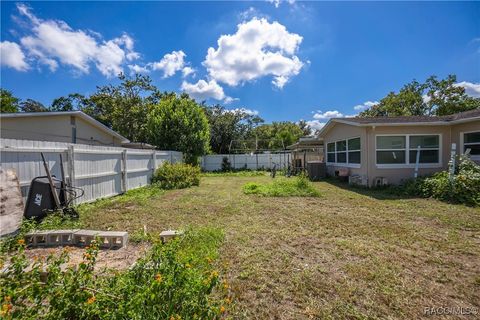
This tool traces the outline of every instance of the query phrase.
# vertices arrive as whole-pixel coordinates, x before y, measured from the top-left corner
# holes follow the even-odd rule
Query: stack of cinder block
[[[99,239],[99,245],[101,249],[116,249],[127,246],[128,240],[128,232],[104,231],[83,230],[75,229],[70,230],[48,230],[36,231],[26,234],[25,237],[26,244],[33,247],[62,246],[87,246],[91,244],[93,240]]]

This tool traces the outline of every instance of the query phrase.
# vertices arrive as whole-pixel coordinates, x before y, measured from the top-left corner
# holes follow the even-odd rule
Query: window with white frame
[[[360,137],[348,139],[327,143],[327,163],[352,164],[361,164],[361,150]]]
[[[480,156],[480,131],[476,132],[474,132],[464,133],[464,140],[463,138],[464,144],[463,142],[464,150],[462,151],[466,152],[468,148],[469,150],[470,148],[470,154],[474,156]]]
[[[419,163],[424,164],[439,164],[440,160],[440,135],[383,135],[381,136],[376,136],[376,163],[379,165],[412,164],[416,164],[417,152],[419,146],[420,148]]]

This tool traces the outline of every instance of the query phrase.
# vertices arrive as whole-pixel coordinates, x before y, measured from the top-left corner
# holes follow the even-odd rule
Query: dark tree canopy
[[[203,106],[210,126],[210,146],[212,152],[220,154],[229,153],[230,149],[230,145],[233,140],[237,140],[244,139],[247,134],[257,125],[264,120],[258,117],[259,116],[249,114],[243,109],[228,110],[218,104],[214,106],[210,107]]]
[[[23,112],[47,112],[50,110],[46,107],[41,103],[35,100],[31,99],[27,99],[27,100],[20,102],[20,110]]]
[[[475,109],[480,107],[480,99],[468,96],[465,92],[465,88],[456,85],[456,76],[450,74],[447,78],[440,80],[433,76],[429,78],[423,83],[414,80],[402,87],[398,93],[390,92],[387,96],[380,100],[380,103],[360,113],[359,117],[398,116],[442,116]]]

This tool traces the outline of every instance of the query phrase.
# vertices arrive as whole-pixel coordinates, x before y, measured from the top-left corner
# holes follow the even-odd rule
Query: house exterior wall
[[[79,117],[75,117],[68,115],[58,115],[54,116],[30,117],[1,118],[0,129],[1,138],[28,140],[61,142],[72,143],[72,127],[76,125],[76,143],[95,145],[121,146],[121,140],[97,128]],[[72,125],[72,118],[76,119]]]
[[[476,132],[480,131],[480,120],[476,121],[453,125],[451,131],[452,129],[452,142],[457,144],[457,153],[462,153],[464,152],[464,148],[463,143],[464,143],[463,138],[464,133],[475,132]],[[480,156],[476,155],[472,155],[471,158],[476,162],[480,164]]]
[[[351,175],[367,176],[367,145],[365,144],[366,140],[366,127],[358,127],[340,123],[338,123],[324,135],[324,156],[327,163],[327,173],[332,176],[335,175],[335,171],[339,170],[341,168],[348,168]],[[327,147],[328,143],[335,142],[339,140],[342,140],[359,137],[360,137],[361,149],[361,159],[359,165],[350,165],[331,163],[328,162],[327,153]]]
[[[332,128],[322,135],[324,142],[324,151],[325,159],[328,160],[327,149],[328,143],[356,137],[360,137],[361,145],[361,161],[360,165],[354,165],[331,163],[327,162],[327,171],[330,175],[334,175],[336,170],[343,168],[348,168],[350,175],[359,175],[367,178],[368,186],[373,186],[377,177],[386,178],[389,184],[398,184],[407,179],[413,178],[415,171],[415,164],[393,164],[385,165],[377,164],[376,157],[376,140],[378,135],[423,135],[438,134],[440,137],[439,164],[419,164],[418,175],[421,176],[429,175],[436,172],[448,169],[448,163],[450,159],[451,143],[457,143],[457,154],[463,153],[463,133],[470,132],[480,131],[480,120],[460,124],[446,125],[416,125],[408,126],[402,125],[374,126],[364,127],[340,123],[336,123]],[[473,160],[480,163],[480,156],[472,156]],[[408,149],[405,155],[408,156]]]
[[[77,139],[77,143],[95,145],[121,146],[121,140],[107,133],[98,129],[86,121],[76,116]]]
[[[376,177],[382,177],[386,178],[389,184],[398,184],[407,179],[414,178],[415,164],[380,165],[376,163],[376,137],[379,135],[401,135],[434,134],[440,134],[439,164],[419,164],[418,176],[422,176],[431,174],[435,172],[447,169],[450,155],[451,136],[450,135],[450,126],[378,126],[376,127],[367,127],[368,147],[368,177],[369,185],[373,187]],[[408,149],[407,154],[408,157]]]

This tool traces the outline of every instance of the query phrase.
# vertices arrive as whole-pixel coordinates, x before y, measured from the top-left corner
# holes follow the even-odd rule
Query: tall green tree
[[[54,111],[75,111],[77,110],[82,111],[86,109],[91,105],[89,99],[82,95],[77,93],[73,93],[66,96],[54,99],[49,110]]]
[[[210,107],[205,107],[205,111],[210,127],[210,147],[212,152],[220,154],[229,153],[231,142],[245,139],[248,134],[258,123],[263,122],[263,119],[259,118],[258,116],[249,114],[242,109],[228,110],[219,105],[217,105]]]
[[[48,112],[49,110],[48,108],[44,106],[41,102],[31,99],[27,99],[27,100],[20,102],[20,108],[22,112]]]
[[[131,78],[121,73],[119,76],[120,83],[117,85],[110,85],[98,87],[96,92],[86,101],[83,107],[83,111],[114,130],[118,132],[132,141],[139,142],[144,142],[146,139],[146,121],[149,109],[153,102],[157,102],[161,99],[162,95],[152,83],[152,80],[147,76],[137,74]]]
[[[0,112],[3,113],[11,113],[18,112],[20,99],[14,96],[13,96],[12,92],[2,88],[0,88]]]
[[[287,121],[282,122],[274,122],[271,124],[263,124],[253,129],[249,135],[250,139],[258,141],[257,146],[259,150],[282,150],[294,143],[301,137],[310,132],[303,124]]]
[[[380,103],[360,113],[360,117],[397,116],[430,116],[434,115],[439,116],[451,114],[480,108],[480,99],[468,96],[465,92],[465,88],[456,85],[456,76],[450,75],[444,79],[439,80],[434,76],[429,77],[423,84],[415,80],[402,87],[398,93],[390,92],[387,96],[380,100]]]
[[[209,152],[210,132],[209,124],[203,108],[186,94],[179,96],[175,94],[169,94],[164,97],[156,104],[151,105],[147,116],[144,118],[146,123],[147,142],[165,150],[177,150],[183,152],[186,163],[196,164],[198,157]]]

